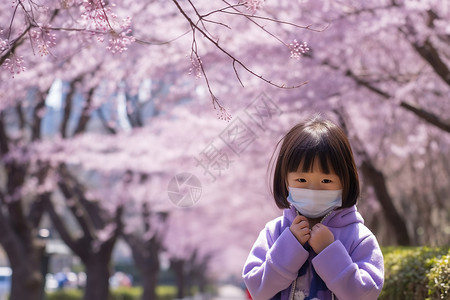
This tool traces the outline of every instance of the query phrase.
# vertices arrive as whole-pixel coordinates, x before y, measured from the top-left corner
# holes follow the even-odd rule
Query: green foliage
[[[169,285],[158,285],[156,288],[156,293],[158,297],[158,299],[163,300],[168,300],[176,298],[177,293],[177,289],[175,286]]]
[[[450,249],[448,254],[439,259],[434,259],[433,266],[429,273],[428,278],[429,293],[430,299],[450,299]]]
[[[450,251],[449,247],[441,248],[417,247],[388,247],[383,249],[385,265],[385,283],[379,299],[397,300],[404,299],[447,299],[450,293],[449,289],[450,283],[449,275],[450,271],[449,259]]]
[[[67,289],[63,290],[57,291],[50,293],[47,294],[47,300],[78,300],[82,299],[83,295],[83,291],[76,289]]]
[[[111,291],[111,294],[109,300],[140,300],[142,293],[142,287],[121,287]],[[47,300],[81,300],[83,297],[83,291],[75,289],[66,289],[64,290],[47,293]],[[167,286],[161,285],[156,287],[156,293],[159,300],[171,300],[177,297],[176,296],[177,290],[175,286]]]
[[[122,287],[115,289],[112,292],[112,296],[113,294],[112,300],[140,300],[142,292],[142,288],[140,287]]]

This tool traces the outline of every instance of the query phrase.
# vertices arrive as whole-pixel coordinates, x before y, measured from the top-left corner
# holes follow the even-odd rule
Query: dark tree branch
[[[93,88],[90,88],[87,94],[86,101],[85,105],[83,107],[82,112],[75,130],[73,135],[77,135],[85,132],[87,127],[87,125],[90,119],[90,114],[92,106],[92,100],[95,89],[95,87],[91,87]]]
[[[85,256],[88,249],[82,246],[79,240],[76,240],[73,238],[60,215],[56,211],[54,205],[49,199],[45,199],[46,210],[48,213],[53,225],[58,232],[60,237],[69,248],[77,255],[81,257]]]
[[[69,86],[69,90],[65,98],[65,103],[63,113],[63,117],[60,126],[60,133],[62,138],[67,138],[67,128],[70,118],[72,111],[72,105],[74,97],[76,93],[76,89],[77,83],[81,82],[82,78],[83,80],[83,75],[79,75],[71,81]]]
[[[438,116],[415,105],[405,101],[401,101],[400,106],[413,113],[418,117],[424,121],[450,134],[450,121],[444,119]],[[355,83],[380,96],[385,99],[391,99],[392,97],[389,93],[377,87],[370,82],[362,79],[355,74],[352,70],[348,69],[348,70],[344,72],[345,75],[355,81]],[[323,66],[324,65],[328,66],[334,70],[339,70],[339,68],[333,65],[328,62],[323,62]]]
[[[288,89],[292,89],[300,87],[306,84],[306,82],[296,85],[291,86],[287,86],[284,84],[278,84],[266,78],[250,69],[247,65],[237,58],[227,50],[220,45],[208,32],[208,31],[203,29],[198,26],[199,21],[204,27],[204,23],[202,23],[203,17],[195,10],[196,13],[199,18],[198,22],[195,22],[191,19],[180,5],[177,0],[172,0],[180,12],[183,16],[189,23],[192,29],[195,38],[195,32],[197,31],[212,44],[221,52],[232,60],[233,66],[236,74],[237,71],[235,67],[236,64],[242,67],[246,71],[252,75],[273,86],[279,88]],[[212,98],[213,104],[218,104],[221,109],[222,107],[218,101],[217,97],[212,93],[210,85],[204,70],[202,64],[200,64],[201,70],[205,78],[210,94]],[[192,49],[192,52],[195,53],[195,58],[200,58],[196,49]],[[242,83],[238,76],[238,80]]]
[[[101,107],[100,106],[97,110],[97,112],[99,116],[100,120],[101,120],[104,127],[109,133],[114,135],[118,133],[117,132],[116,128],[115,128],[108,123],[108,121],[104,115]]]
[[[18,238],[14,233],[14,229],[12,228],[10,218],[3,212],[2,206],[5,202],[4,195],[0,190],[0,243],[8,256],[9,262],[12,267],[19,265],[22,258],[23,251],[21,249],[21,242]]]
[[[9,148],[8,141],[9,143],[9,138],[6,131],[4,117],[4,111],[0,111],[0,152],[2,155],[2,156],[7,154],[9,152]]]
[[[384,174],[375,167],[361,140],[360,140],[358,136],[353,136],[352,139],[355,151],[362,160],[360,167],[364,177],[373,187],[379,203],[380,203],[387,221],[390,223],[394,233],[397,241],[399,245],[410,245],[411,243],[410,237],[406,225],[405,220],[394,205],[386,184],[386,180]],[[335,109],[335,111],[339,119],[339,122],[343,129],[348,133],[348,128],[347,123],[349,119],[343,108]]]
[[[448,85],[450,86],[450,70],[446,62],[442,59],[440,54],[436,47],[433,44],[429,37],[424,40],[426,41],[417,41],[415,38],[417,35],[414,25],[416,22],[408,19],[408,23],[403,28],[399,28],[399,30],[406,38],[415,50],[430,66],[438,76],[440,78]],[[432,10],[428,10],[427,13],[428,19],[426,24],[432,31],[434,26],[434,21],[439,18],[437,14]]]
[[[400,106],[412,112],[417,116],[423,120],[427,122],[448,133],[450,133],[450,121],[439,117],[436,115],[427,111],[422,108],[410,103],[403,101],[400,104]]]
[[[13,229],[23,240],[27,240],[29,233],[29,225],[25,216],[20,194],[20,190],[23,185],[25,181],[25,177],[27,172],[27,165],[17,163],[16,161],[11,161],[5,166],[8,171],[7,184],[7,194],[12,198],[7,204],[8,211],[11,223]]]
[[[122,217],[124,209],[123,205],[121,205],[117,207],[113,221],[114,225],[115,223],[115,228],[113,234],[112,233],[106,241],[106,242],[102,243],[101,247],[109,252],[111,252],[114,246],[117,239],[123,230],[123,226]]]
[[[21,130],[22,131],[24,130],[27,124],[26,119],[22,108],[22,104],[20,101],[16,106],[16,111],[19,121],[19,127]]]
[[[61,165],[59,169],[60,177],[58,181],[58,185],[61,191],[66,198],[66,202],[70,202],[68,206],[81,228],[83,232],[85,237],[91,240],[95,237],[95,229],[84,207],[80,204],[80,200],[77,196],[75,189],[74,184],[71,180],[70,176],[65,165]]]
[[[33,228],[37,228],[42,218],[43,214],[45,210],[45,203],[50,201],[51,192],[49,191],[43,193],[36,196],[36,199],[32,203],[29,210],[28,218]],[[38,169],[37,174],[33,174],[38,178],[38,186],[44,185],[48,175],[50,168],[48,163],[43,162],[39,161],[38,164]]]
[[[450,86],[450,71],[446,63],[441,58],[439,53],[431,41],[428,38],[423,44],[413,43],[413,47],[417,52],[432,68],[435,72],[446,84]]]
[[[33,112],[32,136],[32,141],[40,140],[41,136],[41,125],[43,116],[42,111],[45,107],[45,100],[49,90],[48,88],[45,92],[37,91],[37,104]]]

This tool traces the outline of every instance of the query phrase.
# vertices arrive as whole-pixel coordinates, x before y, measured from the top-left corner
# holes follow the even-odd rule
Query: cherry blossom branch
[[[207,16],[213,13],[220,12],[227,14],[241,16],[245,17],[250,20],[257,19],[271,22],[279,24],[288,25],[296,28],[308,30],[316,32],[322,32],[328,28],[328,26],[321,29],[316,29],[312,28],[312,25],[299,25],[295,23],[280,20],[273,17],[257,16],[259,15],[244,13],[236,8],[245,5],[243,4],[233,5],[225,0],[221,0],[229,6],[223,8],[223,9],[211,12],[202,16]],[[259,24],[255,23],[259,28],[264,29],[264,27]],[[232,9],[237,12],[228,11],[228,9]],[[268,33],[272,35],[271,33],[264,30]]]
[[[195,39],[195,32],[197,31],[200,33],[211,43],[224,54],[229,57],[232,61],[233,68],[236,74],[238,74],[236,64],[240,66],[245,70],[252,75],[273,86],[278,88],[289,89],[297,88],[302,86],[307,83],[305,82],[297,85],[287,86],[284,84],[278,84],[270,80],[255,72],[246,65],[227,50],[220,45],[219,42],[213,39],[207,30],[204,30],[198,25],[199,21],[195,22],[191,19],[176,0],[172,0],[180,12],[189,23],[192,29],[194,37]],[[206,75],[203,66],[200,61],[197,49],[192,49],[197,63],[203,75]],[[206,76],[204,77],[213,100],[213,104],[216,103],[220,105],[216,96],[212,92],[208,81]],[[203,17],[195,10],[198,17],[199,17],[200,21]],[[243,85],[238,75],[237,76],[239,82]],[[193,45],[197,45],[194,42]]]
[[[288,86],[281,84],[277,84],[267,79],[253,71],[242,62],[233,55],[227,51],[227,50],[220,46],[218,41],[216,41],[204,31],[196,24],[199,22],[195,22],[189,17],[176,0],[172,0],[175,4],[179,10],[182,15],[187,19],[190,24],[193,31],[197,30],[208,40],[215,46],[223,53],[227,56],[232,59],[233,65],[237,64],[244,68],[249,73],[259,78],[265,82],[271,85],[279,88],[283,88],[290,89],[297,88],[307,83],[302,83],[298,85]],[[197,13],[197,14],[201,19],[203,17]],[[260,24],[259,27],[263,28]],[[234,72],[237,72],[236,68]]]
[[[441,129],[446,132],[450,133],[450,122],[442,118],[431,112],[426,110],[404,100],[400,101],[400,106],[407,110],[411,112],[424,121]],[[324,61],[322,64],[329,67],[334,70],[341,71],[345,74],[344,75],[353,80],[357,84],[378,95],[385,100],[392,99],[393,97],[391,94],[374,85],[372,82],[364,80],[350,69],[345,70],[341,70],[338,66],[334,65],[328,61]]]
[[[196,24],[201,23],[203,28],[204,28],[205,31],[209,33],[209,32],[206,27],[204,23],[203,24],[203,19],[199,13],[196,7],[191,1],[192,0],[188,0],[189,3],[193,9],[196,14],[199,18],[197,22],[198,23]]]
[[[65,197],[68,206],[72,212],[77,221],[86,237],[92,240],[95,234],[95,229],[93,225],[90,221],[84,208],[79,202],[80,201],[79,196],[75,190],[76,183],[72,180],[65,164],[61,164],[58,171],[60,174],[60,178],[58,181],[58,185],[61,191]]]
[[[46,201],[46,209],[53,225],[56,229],[61,238],[67,246],[79,256],[82,256],[82,250],[80,240],[73,238],[69,230],[63,221],[61,216],[57,213],[55,208],[52,202],[48,198]]]
[[[284,25],[288,25],[293,27],[312,31],[317,32],[322,32],[328,28],[328,25],[321,29],[315,29],[311,28],[312,25],[303,26],[290,22],[279,20],[272,17],[268,17],[246,14],[240,11],[235,7],[232,8],[237,12],[224,11],[224,13],[235,15],[240,15],[246,18],[255,25],[281,43],[287,47],[292,51],[293,44],[287,44],[277,36],[268,30],[262,25],[258,23],[255,19],[262,20]],[[300,54],[296,53],[295,55],[290,56],[294,58],[299,58]],[[223,0],[222,1],[227,4],[231,7],[231,5],[227,1]],[[294,44],[298,44],[296,40],[294,40]],[[304,52],[301,52],[301,54],[305,53],[308,49]]]
[[[116,17],[109,9],[105,7],[103,0],[83,1],[84,12],[81,16],[94,24],[94,29],[88,27],[84,28],[64,28],[52,27],[49,25],[42,25],[36,22],[35,16],[38,14],[34,11],[38,11],[42,8],[32,1],[17,1],[13,8],[13,13],[10,22],[6,41],[0,37],[0,65],[9,70],[12,76],[26,70],[23,66],[23,58],[14,56],[15,49],[23,42],[25,35],[29,35],[28,36],[34,54],[36,45],[42,57],[50,53],[49,49],[56,45],[56,36],[50,32],[55,31],[76,31],[90,33],[96,35],[99,41],[103,41],[105,34],[110,37],[108,42],[107,49],[113,53],[122,52],[127,50],[128,45],[134,42],[134,38],[131,34],[131,19],[124,19],[122,24],[116,24],[118,28],[114,28],[108,15],[110,13],[114,19]],[[26,29],[16,38],[11,39],[13,25],[19,11],[22,11],[27,25]],[[55,9],[51,14],[47,24],[51,22],[56,17],[61,10]],[[0,30],[0,34],[4,33]],[[35,30],[31,29],[38,28]]]
[[[10,56],[14,53],[16,48],[22,44],[24,40],[23,38],[29,31],[32,27],[30,24],[17,38],[11,41],[9,40],[11,29],[8,35],[8,39],[1,44],[5,44],[4,45],[0,45],[0,55],[1,53],[0,60],[0,65],[4,65],[2,64],[7,63]],[[1,38],[0,41],[1,43]]]
[[[231,120],[231,115],[229,115],[225,108],[221,105],[218,99],[213,92],[207,75],[205,71],[199,55],[198,55],[196,38],[195,33],[196,27],[191,24],[192,31],[193,35],[191,50],[191,60],[192,66],[189,73],[196,72],[195,76],[199,79],[203,73],[206,84],[212,100],[213,108],[216,109],[216,104],[220,110],[218,114],[219,118],[227,121]]]
[[[25,71],[25,68],[22,64],[24,61],[22,56],[16,57],[14,53],[17,47],[23,43],[25,35],[28,35],[30,40],[32,49],[34,54],[34,44],[37,45],[42,56],[49,53],[48,49],[55,45],[55,35],[50,34],[49,29],[38,24],[35,19],[33,6],[38,5],[29,0],[29,11],[25,6],[22,1],[18,1],[16,6],[14,7],[13,14],[10,21],[8,34],[6,40],[0,39],[0,65],[9,70],[13,78],[14,74],[18,74]],[[19,7],[21,7],[27,23],[28,23],[24,31],[20,35],[11,41],[11,35],[14,21]],[[58,15],[59,10],[54,10],[49,19],[49,23]],[[32,30],[32,28],[37,28],[40,30]]]

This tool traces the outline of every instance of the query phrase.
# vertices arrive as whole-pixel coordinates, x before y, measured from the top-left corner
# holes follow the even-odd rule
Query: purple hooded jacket
[[[332,299],[333,296],[342,300],[348,299],[352,300],[377,299],[381,291],[384,280],[384,266],[382,253],[374,235],[363,223],[363,219],[356,209],[356,205],[349,208],[338,209],[332,212],[322,220],[322,224],[326,225],[334,235],[335,241],[317,255],[316,255],[307,242],[303,247],[292,233],[289,228],[296,215],[295,208],[285,209],[282,216],[270,221],[260,233],[248,257],[243,269],[243,279],[253,299],[257,300],[278,299],[282,300],[290,299],[293,283],[309,287],[306,293],[306,299]],[[310,277],[302,276],[309,267]]]

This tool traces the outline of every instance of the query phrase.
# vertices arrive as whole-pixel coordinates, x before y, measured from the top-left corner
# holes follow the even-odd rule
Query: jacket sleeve
[[[258,300],[266,300],[271,298],[281,291],[289,287],[290,285],[297,276],[298,271],[307,259],[309,254],[298,241],[292,233],[289,228],[285,228],[275,241],[267,226],[261,232],[251,250],[243,269],[243,279],[253,299]]]
[[[363,239],[359,243],[349,254],[341,241],[337,240],[327,247],[312,260],[313,265],[317,273],[324,281],[330,290],[340,299],[368,299],[377,299],[381,291],[384,280],[384,266],[382,253],[374,234],[370,234]]]

